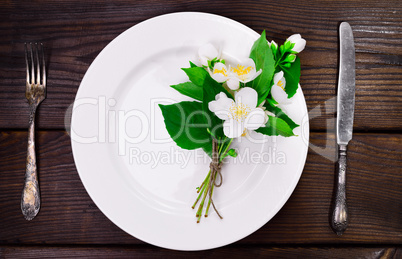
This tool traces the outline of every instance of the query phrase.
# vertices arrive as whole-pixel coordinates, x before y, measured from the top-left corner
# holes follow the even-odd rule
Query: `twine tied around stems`
[[[209,191],[209,197],[212,205],[214,209],[218,216],[222,219],[222,217],[219,213],[214,204],[212,197],[212,185],[219,187],[222,185],[223,178],[221,172],[222,163],[219,160],[218,144],[217,140],[213,138],[212,143],[212,160],[210,164],[210,167],[212,179],[213,180],[209,181],[209,187],[208,185]],[[219,175],[220,181],[218,185],[216,182],[216,177],[218,173]]]

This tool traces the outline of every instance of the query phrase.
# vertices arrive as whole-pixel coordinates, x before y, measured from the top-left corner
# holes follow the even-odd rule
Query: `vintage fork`
[[[21,210],[26,220],[31,220],[38,214],[40,207],[40,195],[37,170],[35,146],[35,116],[36,110],[39,105],[46,97],[46,76],[43,46],[44,45],[35,43],[36,44],[29,43],[29,49],[25,42],[26,78],[26,97],[28,101],[30,113],[29,120],[29,128],[26,167],[25,180],[21,200]]]

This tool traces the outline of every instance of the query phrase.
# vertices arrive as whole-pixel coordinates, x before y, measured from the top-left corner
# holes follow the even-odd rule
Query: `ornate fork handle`
[[[31,220],[38,214],[40,207],[40,194],[38,180],[36,160],[35,143],[35,117],[37,106],[38,105],[34,103],[30,103],[30,112],[29,127],[27,152],[26,169],[24,184],[21,200],[21,209],[24,216],[26,220]]]
[[[348,224],[348,212],[346,200],[346,173],[347,159],[346,155],[347,147],[346,145],[340,145],[339,148],[338,171],[337,187],[336,188],[334,208],[332,217],[331,221],[331,225],[333,229],[337,235],[342,235],[346,229]]]

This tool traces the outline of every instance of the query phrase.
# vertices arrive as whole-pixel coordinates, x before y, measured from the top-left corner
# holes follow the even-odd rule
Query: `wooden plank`
[[[327,258],[339,259],[350,258],[371,258],[394,259],[401,258],[402,254],[402,249],[397,247],[349,248],[341,248],[327,247],[323,248],[307,247],[265,247],[261,246],[253,247],[236,247],[230,246],[222,248],[198,252],[188,251],[184,252],[151,247],[81,247],[48,247],[44,246],[30,247],[16,247],[4,246],[0,248],[0,256],[5,259],[12,258],[75,258],[79,257],[88,258],[157,258],[161,257],[166,258],[188,258],[192,256],[202,257],[247,258]]]
[[[312,147],[308,155],[307,162],[298,186],[286,204],[273,219],[260,229],[237,243],[238,245],[263,244],[402,244],[402,239],[402,187],[401,160],[402,134],[356,134],[350,145],[349,151],[348,196],[350,219],[349,227],[343,236],[339,237],[332,232],[329,226],[330,205],[334,180],[334,163],[313,151],[330,154],[334,145],[333,136],[322,133],[312,133],[311,138]],[[22,188],[26,153],[27,132],[3,131],[0,135],[0,167],[2,172],[0,176],[0,244],[144,244],[125,233],[108,220],[98,209],[87,194],[78,176],[73,159],[68,135],[61,131],[39,131],[37,137],[40,183],[42,198],[42,208],[37,217],[31,222],[25,221],[20,210],[20,197]],[[331,147],[325,151],[326,146]]]
[[[224,1],[192,1],[190,5],[175,1],[164,1],[163,5],[155,1],[138,2],[120,0],[111,2],[98,0],[90,2],[80,1],[42,1],[40,5],[28,2],[4,1],[0,2],[0,28],[2,34],[0,44],[0,128],[17,129],[26,128],[28,123],[28,107],[24,95],[25,69],[23,43],[27,41],[42,41],[46,46],[48,69],[48,98],[40,105],[38,126],[43,129],[63,129],[66,109],[71,105],[83,76],[91,63],[100,51],[113,39],[125,30],[136,24],[154,16],[172,12],[193,10],[216,13],[236,20],[259,32],[266,28],[269,39],[281,43],[292,33],[300,33],[307,39],[308,45],[300,55],[302,62],[302,76],[301,83],[310,112],[312,130],[323,131],[333,127],[333,109],[324,109],[325,103],[336,95],[338,48],[337,28],[341,20],[349,21],[354,29],[356,45],[357,77],[355,129],[360,131],[375,130],[384,130],[398,131],[402,126],[402,122],[399,118],[402,113],[401,97],[402,69],[402,18],[400,14],[402,10],[398,0],[382,1],[371,0],[367,1],[312,1],[296,3],[288,0],[275,3],[271,1],[257,1],[247,4],[239,2],[228,4]]]

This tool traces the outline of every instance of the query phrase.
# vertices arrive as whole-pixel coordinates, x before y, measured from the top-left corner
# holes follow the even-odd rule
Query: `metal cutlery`
[[[331,225],[334,231],[338,235],[342,235],[346,229],[348,224],[348,210],[346,200],[346,179],[347,157],[347,146],[352,137],[355,100],[355,51],[353,33],[350,25],[346,22],[342,22],[339,29],[340,37],[340,56],[339,75],[337,99],[337,117],[336,132],[338,148],[338,158],[337,169],[338,173],[336,185],[335,195]]]
[[[29,126],[28,141],[25,177],[21,200],[21,210],[26,220],[31,220],[38,214],[40,207],[40,194],[37,170],[35,146],[35,116],[37,108],[46,97],[46,77],[44,53],[42,44],[33,43],[25,44],[26,76],[26,97],[28,101],[30,114],[29,119]]]

